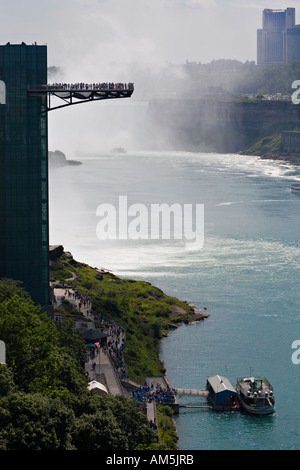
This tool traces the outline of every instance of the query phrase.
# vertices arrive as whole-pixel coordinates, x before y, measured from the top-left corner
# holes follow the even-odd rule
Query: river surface
[[[171,386],[181,388],[204,388],[208,377],[218,374],[227,376],[234,385],[237,377],[248,375],[251,367],[255,375],[265,375],[275,388],[276,412],[268,417],[255,417],[240,413],[220,413],[207,409],[181,408],[176,421],[180,450],[256,449],[300,449],[300,408],[298,403],[300,387],[300,366],[292,361],[292,343],[300,338],[300,301],[299,276],[300,254],[300,197],[289,192],[291,183],[300,179],[300,169],[287,164],[246,156],[180,152],[138,151],[124,154],[103,153],[77,156],[84,164],[50,170],[50,243],[63,245],[78,260],[99,268],[103,267],[121,276],[149,281],[169,294],[192,303],[200,309],[205,307],[210,315],[206,321],[174,329],[161,343],[161,357],[164,362]],[[120,207],[120,196],[126,197],[128,207],[138,203],[149,216],[151,204],[204,205],[204,244],[197,249],[187,249],[186,240],[170,235],[169,239],[99,239],[97,207],[102,204],[111,204],[118,214]],[[180,404],[199,405],[206,403],[204,398],[180,397]]]

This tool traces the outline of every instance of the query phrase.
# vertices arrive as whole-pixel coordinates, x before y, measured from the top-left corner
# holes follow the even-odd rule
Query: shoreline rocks
[[[82,165],[82,162],[74,160],[67,160],[67,159],[64,153],[58,150],[54,150],[56,151],[48,151],[48,157],[49,167],[51,168],[55,168],[67,166],[72,165]]]

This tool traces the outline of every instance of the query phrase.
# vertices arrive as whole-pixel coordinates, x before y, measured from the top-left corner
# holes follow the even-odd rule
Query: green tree
[[[17,294],[0,304],[0,336],[6,345],[7,364],[13,373],[15,383],[21,387],[24,391],[29,391],[31,382],[43,375],[43,387],[53,386],[59,362],[57,347],[58,335],[54,322],[44,314],[39,314],[39,307],[35,306],[31,300],[27,300]]]
[[[6,364],[0,364],[0,397],[6,396],[10,393],[11,393],[15,390],[15,386],[13,378],[13,375],[10,370],[7,366]]]
[[[6,397],[0,398],[0,450],[66,450],[72,448],[70,438],[72,429],[74,425],[74,414],[71,410],[64,406],[60,400],[46,397],[39,394],[28,394],[21,392],[11,394]]]
[[[11,298],[15,295],[18,295],[28,300],[30,299],[30,296],[22,286],[22,282],[13,280],[8,278],[3,278],[1,279],[0,280],[0,303]]]
[[[76,395],[86,390],[86,379],[79,360],[84,359],[84,345],[73,327],[73,332],[68,324],[60,334],[53,321],[44,314],[39,314],[39,308],[30,301],[16,295],[0,304],[0,337],[6,344],[7,365],[12,371],[15,383],[25,392],[39,392],[52,396],[59,396],[70,403],[72,394]]]
[[[149,428],[147,419],[143,413],[139,410],[137,402],[129,400],[121,396],[114,397],[110,396],[107,397],[95,397],[88,402],[85,400],[85,412],[78,417],[74,429],[72,441],[75,447],[79,450],[134,450],[139,444],[148,445],[156,441],[153,431]]]
[[[127,436],[129,449],[133,449],[140,443],[144,443],[148,445],[154,441],[154,433],[149,427],[147,418],[140,410],[138,404],[135,400],[129,400],[121,396],[116,397],[108,396],[106,402],[111,408],[114,414],[118,419],[119,425],[123,434]]]
[[[76,421],[73,433],[73,442],[77,450],[129,450],[126,436],[122,432],[118,424],[118,422],[111,410],[102,410],[100,409],[92,415],[84,414],[79,418]]]
[[[58,345],[61,350],[64,350],[76,360],[78,364],[82,364],[86,359],[86,349],[85,342],[82,336],[79,335],[76,330],[74,325],[74,321],[67,319],[65,319],[62,324],[62,326],[59,331],[58,340]]]

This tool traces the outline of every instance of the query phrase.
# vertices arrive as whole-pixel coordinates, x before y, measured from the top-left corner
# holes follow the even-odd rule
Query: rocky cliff
[[[49,168],[54,168],[61,167],[69,165],[80,165],[83,164],[79,161],[71,160],[67,160],[67,159],[64,153],[58,150],[54,150],[56,151],[48,151],[48,158]]]
[[[262,139],[272,135],[276,132],[288,131],[300,127],[300,106],[295,105],[288,101],[244,100],[196,99],[163,99],[152,101],[149,107],[152,117],[158,125],[162,127],[172,148],[194,150],[206,150],[225,153],[232,152],[245,152],[257,142]]]

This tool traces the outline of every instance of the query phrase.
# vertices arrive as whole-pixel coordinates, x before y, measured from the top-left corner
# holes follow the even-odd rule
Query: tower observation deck
[[[120,83],[106,82],[89,84],[81,82],[81,83],[70,84],[66,83],[57,83],[45,85],[28,85],[27,90],[29,95],[47,95],[47,105],[43,112],[47,112],[52,110],[57,109],[71,105],[78,104],[91,101],[95,101],[108,99],[125,98],[131,97],[134,90],[134,83]],[[65,103],[58,105],[53,105],[52,102],[51,97],[56,97],[62,100]]]
[[[49,283],[49,221],[48,180],[48,112],[63,107],[86,102],[130,97],[135,89],[132,83],[83,83],[69,84],[63,83],[47,84],[47,45],[12,44],[8,43],[0,46],[0,278],[10,278],[21,282],[35,303],[47,308],[51,303],[51,293]]]

